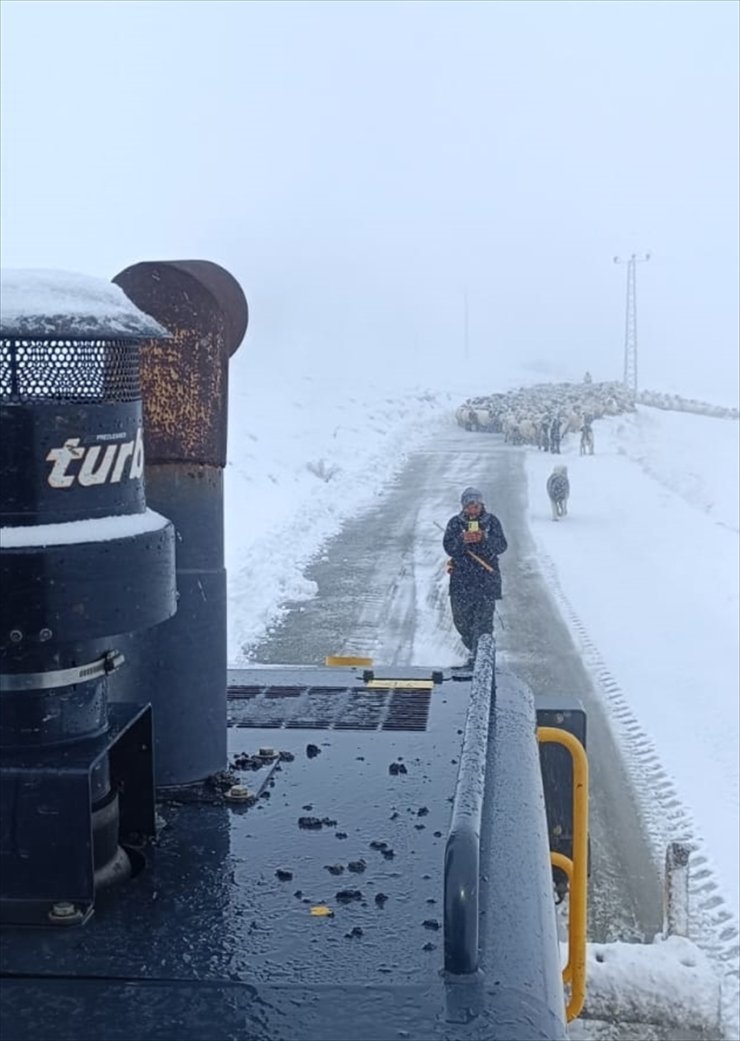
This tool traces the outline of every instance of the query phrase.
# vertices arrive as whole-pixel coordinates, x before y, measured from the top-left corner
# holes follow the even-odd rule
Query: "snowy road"
[[[452,428],[412,458],[374,508],[349,522],[306,573],[319,586],[316,598],[293,606],[281,624],[253,652],[254,660],[265,663],[322,662],[326,654],[363,654],[382,664],[438,665],[451,663],[463,652],[450,623],[441,535],[435,523],[444,524],[458,506],[452,494],[469,483],[496,489],[496,501],[488,505],[501,519],[511,547],[501,559],[505,593],[496,630],[500,658],[539,694],[562,694],[579,699],[587,711],[592,803],[591,833],[592,861],[590,935],[594,941],[649,939],[660,929],[662,911],[660,886],[646,842],[642,838],[611,734],[590,681],[538,566],[526,520],[526,482],[523,453],[502,444],[500,437],[472,438],[459,428]]]

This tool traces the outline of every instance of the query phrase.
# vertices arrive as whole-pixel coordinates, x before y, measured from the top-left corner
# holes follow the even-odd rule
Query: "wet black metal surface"
[[[152,626],[173,615],[176,609],[174,581],[175,531],[168,522],[158,529],[122,538],[59,545],[4,548],[0,560],[0,641],[5,662],[13,662],[12,671],[39,671],[42,656],[53,662],[49,643],[39,639],[40,630],[48,629],[54,636],[52,647],[56,654],[57,646],[91,641]],[[7,634],[15,628],[25,635],[19,646],[9,641]],[[55,664],[62,664],[66,649],[62,646]]]
[[[94,871],[99,866],[95,853],[96,829],[90,812],[93,795],[101,796],[101,783],[110,775],[112,791],[120,792],[121,834],[154,834],[154,800],[152,758],[151,712],[147,706],[111,705],[108,731],[87,741],[75,741],[63,747],[36,748],[21,755],[4,755],[0,780],[0,836],[0,877],[2,881],[0,912],[3,922],[45,922],[52,903],[68,901],[89,912],[95,897]],[[113,843],[117,845],[119,809],[116,804]],[[2,945],[11,948],[10,932],[2,931]],[[0,1036],[7,1036],[0,1021]]]
[[[15,1033],[3,1035],[7,1041],[34,1041],[62,1038],[78,1041],[293,1041],[381,1041],[449,1039],[455,1041],[512,1041],[510,1019],[519,1014],[527,997],[502,993],[495,983],[449,984],[432,977],[426,984],[331,985],[311,988],[294,984],[252,986],[238,983],[194,986],[179,980],[139,987],[108,980],[51,980],[42,984],[28,979],[15,982],[12,991],[0,991],[0,1001],[5,1010],[36,1009],[36,1016],[18,1017]],[[550,1037],[534,1030],[519,1037],[524,1041]],[[39,1021],[54,1025],[54,1033],[37,1033]]]
[[[152,464],[146,467],[147,499],[152,507],[172,519],[176,529],[177,614],[157,628],[119,640],[117,645],[126,656],[128,665],[112,678],[110,694],[111,700],[146,700],[152,704],[155,727],[155,767],[158,787],[195,782],[226,768],[226,576],[223,564],[223,516],[222,471],[218,467],[197,466],[185,463]]]
[[[469,674],[447,672],[431,691],[427,729],[422,731],[258,729],[229,728],[229,757],[232,768],[267,745],[284,754],[254,805],[164,803],[158,809],[165,823],[148,857],[150,865],[131,882],[98,902],[93,920],[74,930],[3,931],[0,944],[2,973],[0,1029],[4,1038],[196,1039],[245,1038],[486,1038],[554,1036],[515,1032],[531,1002],[533,1023],[538,1022],[536,997],[517,994],[485,977],[455,985],[443,973],[442,931],[444,854],[469,694]],[[317,668],[231,672],[232,685],[335,686],[347,690],[361,685],[361,671]],[[248,768],[236,776],[257,794],[263,781]],[[427,679],[430,671],[406,668],[395,677]],[[331,917],[312,916],[311,907],[329,906]]]

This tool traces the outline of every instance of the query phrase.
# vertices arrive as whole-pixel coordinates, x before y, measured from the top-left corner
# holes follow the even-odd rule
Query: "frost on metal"
[[[161,339],[169,336],[167,330],[133,304],[120,287],[103,279],[72,272],[38,269],[5,269],[0,272],[0,336],[7,338],[33,339]]]

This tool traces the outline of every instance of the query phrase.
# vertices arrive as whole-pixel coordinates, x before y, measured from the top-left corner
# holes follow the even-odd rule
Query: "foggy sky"
[[[611,258],[649,250],[653,259],[638,269],[640,385],[730,405],[738,400],[738,4],[731,0],[635,2],[305,2],[295,3],[2,0],[2,266],[59,267],[109,278],[136,260],[203,258],[223,264],[241,281],[251,305],[251,321],[245,348],[271,365],[341,364],[361,372],[382,366],[420,372],[471,371],[490,391],[505,360],[550,361],[578,377],[589,367],[597,380],[622,376],[625,272]],[[464,297],[469,311],[468,352],[464,342]]]

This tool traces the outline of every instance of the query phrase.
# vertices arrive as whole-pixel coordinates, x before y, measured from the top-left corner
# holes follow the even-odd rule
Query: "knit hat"
[[[463,492],[461,496],[461,503],[463,508],[471,503],[478,503],[483,504],[483,495],[476,487],[467,487]]]

